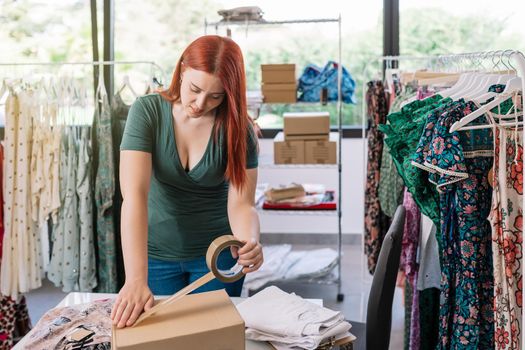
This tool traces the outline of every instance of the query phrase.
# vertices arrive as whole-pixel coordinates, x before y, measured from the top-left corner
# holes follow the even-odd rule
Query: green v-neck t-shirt
[[[227,212],[227,204],[229,183],[224,177],[227,161],[227,154],[222,131],[215,139],[213,130],[202,158],[191,170],[187,171],[183,168],[177,152],[171,103],[167,101],[158,94],[151,94],[137,98],[129,112],[120,149],[147,152],[152,154],[152,175],[148,200],[148,256],[154,259],[169,261],[183,261],[205,256],[208,246],[216,237],[231,233]],[[247,168],[254,168],[258,167],[257,139],[250,127],[247,150]]]

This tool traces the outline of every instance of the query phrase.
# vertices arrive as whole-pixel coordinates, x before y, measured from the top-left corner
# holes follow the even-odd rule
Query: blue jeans
[[[185,261],[169,261],[159,260],[148,257],[148,285],[154,295],[171,295],[203,276],[209,272],[204,256],[196,259]],[[216,279],[214,279],[196,290],[192,293],[198,293],[215,290],[225,289],[229,296],[240,296],[244,279],[244,277],[233,283],[224,283]],[[237,261],[231,255],[229,248],[220,254],[217,261],[219,269],[228,269],[234,265]]]

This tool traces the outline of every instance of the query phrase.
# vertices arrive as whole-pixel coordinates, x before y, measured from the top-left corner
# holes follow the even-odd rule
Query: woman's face
[[[206,72],[197,70],[190,68],[185,68],[181,75],[180,101],[185,112],[189,117],[196,118],[207,115],[213,110],[220,105],[224,98],[225,92],[221,81],[215,76]]]

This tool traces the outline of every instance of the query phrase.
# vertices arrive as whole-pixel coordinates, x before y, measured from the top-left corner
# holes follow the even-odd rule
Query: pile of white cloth
[[[297,295],[287,293],[274,286],[270,286],[237,305],[238,310],[245,322],[247,339],[259,341],[268,341],[278,350],[305,349],[315,349],[324,341],[332,337],[339,339],[351,336],[349,332],[351,325],[345,321],[341,312],[325,308],[303,299]]]
[[[264,263],[259,270],[246,275],[241,296],[247,297],[250,290],[256,290],[273,281],[277,280],[319,278],[334,273],[334,268],[337,264],[338,258],[337,253],[334,249],[326,248],[304,251],[292,251],[292,246],[288,244],[274,245],[263,246]]]

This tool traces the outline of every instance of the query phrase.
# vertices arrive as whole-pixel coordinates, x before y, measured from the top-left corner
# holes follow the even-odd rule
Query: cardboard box
[[[301,140],[299,141],[285,141],[283,132],[279,132],[274,139],[274,164],[304,164],[305,160],[305,142]]]
[[[112,350],[161,350],[184,349],[221,350],[245,350],[245,327],[244,322],[224,289],[204,293],[187,295],[180,301],[167,306],[162,310],[148,318],[135,327],[128,327],[120,329],[113,328]]]
[[[295,68],[295,64],[261,64],[262,80],[262,84],[271,83],[296,83]]]
[[[284,130],[285,140],[296,140],[300,139],[305,140],[329,140],[330,124],[330,117],[328,112],[301,112],[297,113],[283,113],[284,125]]]
[[[337,164],[337,133],[330,133],[330,141],[323,141],[319,140],[315,141],[305,141],[305,164]]]
[[[262,93],[264,102],[269,103],[295,103],[297,100],[297,91],[295,82],[292,83],[272,83],[270,84],[265,82],[262,86]]]

